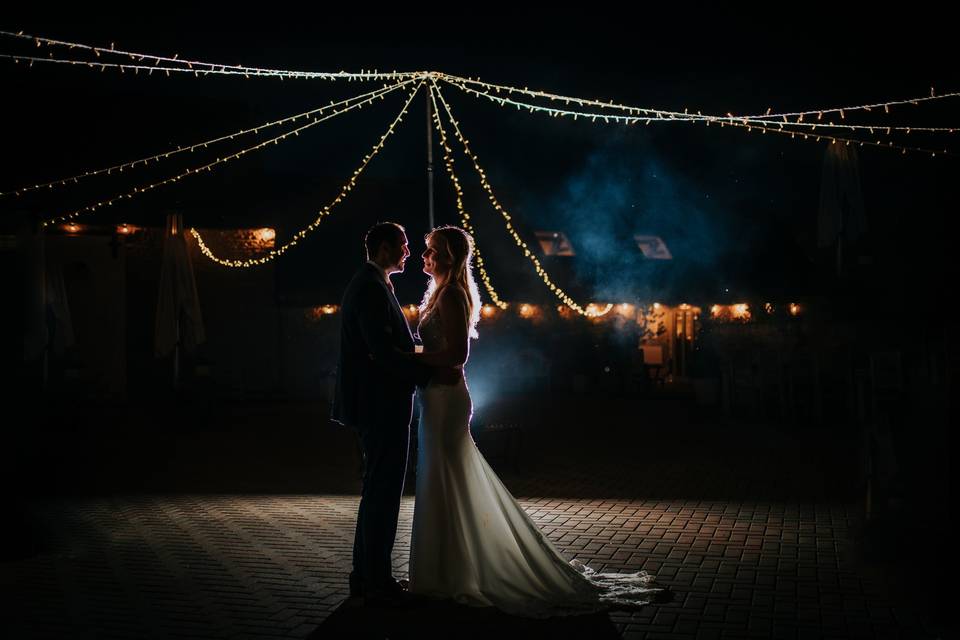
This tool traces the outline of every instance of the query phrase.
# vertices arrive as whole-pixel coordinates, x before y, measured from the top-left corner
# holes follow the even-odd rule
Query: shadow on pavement
[[[492,607],[472,607],[449,601],[426,601],[402,608],[366,607],[360,598],[346,599],[308,638],[314,639],[325,638],[387,638],[394,639],[417,638],[482,638],[486,640],[510,637],[539,638],[620,638],[621,634],[606,611],[589,614],[536,619],[508,615]],[[675,595],[667,589],[657,594],[654,602],[634,609],[644,609],[672,601]]]

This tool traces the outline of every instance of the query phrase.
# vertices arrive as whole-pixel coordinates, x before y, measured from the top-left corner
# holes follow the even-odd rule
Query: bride
[[[469,356],[469,338],[476,338],[480,304],[478,291],[472,273],[472,238],[459,227],[439,227],[427,235],[423,271],[432,277],[420,308],[419,330],[425,352],[410,356],[446,372],[419,391],[420,414],[415,503],[409,564],[409,592],[426,597],[448,599],[471,606],[493,606],[510,614],[541,617],[598,611],[614,605],[643,605],[662,589],[651,587],[654,577],[645,571],[631,574],[598,573],[576,560],[567,563],[507,490],[476,447],[468,429],[473,407],[462,369]]]

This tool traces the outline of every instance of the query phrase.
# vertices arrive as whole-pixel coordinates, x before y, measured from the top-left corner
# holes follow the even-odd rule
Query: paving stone
[[[916,613],[891,601],[881,581],[864,574],[856,561],[852,531],[862,523],[859,507],[841,495],[795,496],[777,486],[797,486],[779,478],[808,468],[799,463],[826,443],[775,432],[749,432],[749,437],[703,431],[688,439],[679,453],[658,445],[653,433],[627,434],[618,442],[571,440],[555,433],[554,448],[521,472],[505,471],[501,477],[536,523],[564,555],[603,570],[653,572],[675,599],[629,612],[608,612],[609,623],[625,637],[712,639],[728,638],[931,637]],[[100,497],[36,500],[29,508],[51,539],[40,555],[3,563],[19,591],[6,599],[15,604],[14,629],[29,629],[34,637],[83,637],[83,629],[115,637],[301,638],[323,633],[325,622],[349,609],[347,575],[350,571],[358,494],[320,491],[302,494],[123,494]],[[408,491],[402,501],[394,559],[395,575],[406,574],[415,497]],[[775,465],[739,449],[782,452]],[[648,464],[636,464],[635,451],[647,451]],[[745,464],[761,466],[749,479],[742,470]],[[344,457],[357,454],[335,439]],[[691,472],[693,460],[704,472]],[[818,475],[810,484],[825,485]]]

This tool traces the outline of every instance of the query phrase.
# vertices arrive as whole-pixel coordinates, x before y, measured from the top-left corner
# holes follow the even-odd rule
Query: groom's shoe
[[[368,606],[379,607],[399,607],[416,605],[420,602],[419,598],[407,590],[408,581],[404,580],[396,581],[392,580],[379,588],[367,590],[364,594],[364,604]]]
[[[351,573],[349,577],[349,589],[350,597],[360,597],[364,595],[364,591],[362,582],[356,574]]]

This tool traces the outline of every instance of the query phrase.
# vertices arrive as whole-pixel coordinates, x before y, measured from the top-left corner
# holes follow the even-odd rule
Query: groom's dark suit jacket
[[[414,352],[414,341],[399,305],[377,268],[366,262],[352,278],[345,291],[341,305],[341,335],[339,360],[331,419],[343,425],[356,427],[363,422],[373,426],[384,422],[409,421],[413,393],[417,384],[425,384],[429,375],[429,368],[401,355]]]

